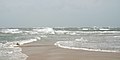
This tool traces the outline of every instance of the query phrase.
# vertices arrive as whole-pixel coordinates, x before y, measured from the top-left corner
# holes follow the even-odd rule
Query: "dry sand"
[[[94,52],[79,50],[73,50],[61,48],[58,47],[53,45],[55,43],[53,42],[42,42],[39,41],[35,42],[23,45],[24,46],[21,46],[23,50],[23,53],[27,54],[29,57],[28,56],[27,60],[120,60],[120,53],[112,53],[98,52]]]

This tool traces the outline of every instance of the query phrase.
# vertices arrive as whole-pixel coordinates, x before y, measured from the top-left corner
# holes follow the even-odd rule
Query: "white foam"
[[[18,29],[2,29],[0,32],[5,33],[12,33],[13,34],[17,33],[21,33],[23,32]]]
[[[24,31],[25,33],[30,34],[40,34],[38,32],[32,31]]]
[[[82,37],[79,39],[75,39],[75,41],[86,42],[88,40],[86,40]]]
[[[58,30],[54,32],[57,34],[62,34],[75,35],[80,35],[81,33],[84,34],[97,34],[95,33],[99,34],[110,33],[115,33],[113,34],[117,33],[120,33],[120,31],[68,31],[62,30]]]
[[[56,34],[67,34],[71,31],[66,31],[58,30],[60,31],[55,31]]]
[[[41,38],[39,37],[34,37],[38,40],[41,40]]]
[[[33,31],[38,32],[44,34],[55,34],[54,30],[51,28],[36,28],[38,29],[33,29]]]
[[[120,33],[120,31],[75,31],[75,33]]]
[[[106,29],[100,28],[99,30],[109,31],[111,29]]]
[[[45,35],[41,35],[41,37],[46,38],[48,37]]]
[[[68,33],[71,35],[79,35],[75,32],[71,32],[73,33]]]
[[[23,50],[19,47],[14,47],[13,43],[12,42],[8,42],[4,44],[0,43],[0,60],[26,60],[28,56],[24,54],[21,52]]]
[[[113,36],[117,38],[118,37],[119,39],[120,36]]]
[[[62,43],[67,42],[69,41],[59,41],[54,44],[54,45],[58,46],[58,47],[70,49],[83,50],[92,51],[105,52],[120,52],[120,51],[108,50],[96,49],[84,48],[71,47],[66,45],[62,45]],[[71,41],[70,41],[68,42],[73,42]],[[70,45],[70,44],[69,43],[69,45]]]
[[[27,43],[31,43],[32,42],[37,41],[37,39],[29,39],[31,40],[27,40],[19,41],[19,44],[22,45]]]
[[[41,39],[40,37],[36,37],[33,39],[24,40],[20,41],[8,42],[7,42],[4,44],[0,43],[0,60],[26,60],[28,56],[24,54],[21,52],[23,50],[19,47],[15,47],[15,46],[22,45],[24,44],[33,42]],[[3,56],[5,57],[2,57]]]

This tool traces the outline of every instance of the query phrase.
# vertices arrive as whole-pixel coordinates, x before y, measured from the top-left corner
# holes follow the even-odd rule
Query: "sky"
[[[0,27],[72,27],[89,26],[107,26],[120,27],[120,0],[0,0]]]

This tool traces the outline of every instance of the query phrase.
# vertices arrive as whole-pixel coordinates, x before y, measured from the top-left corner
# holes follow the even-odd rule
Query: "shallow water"
[[[59,28],[54,29],[52,28],[19,28],[15,29],[11,28],[7,29],[9,28],[1,28],[0,31],[0,60],[26,60],[26,59],[28,56],[23,53],[21,53],[22,49],[19,47],[14,47],[18,45],[24,45],[22,44],[29,43],[35,41],[41,40],[42,41],[47,41],[56,42],[56,43],[52,45],[55,45],[62,48],[72,49],[85,50],[91,51],[108,52],[120,52],[120,31],[82,31],[78,29],[80,28],[67,28],[65,29],[61,28],[57,29]]]

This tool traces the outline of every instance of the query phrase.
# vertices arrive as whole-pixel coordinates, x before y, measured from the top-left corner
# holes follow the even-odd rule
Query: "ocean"
[[[17,45],[23,45],[23,44],[32,42],[37,41],[44,41],[48,42],[46,41],[56,42],[52,45],[54,45],[61,48],[70,49],[85,50],[89,51],[106,52],[110,52],[115,53],[120,52],[120,29],[118,28],[93,28],[89,27],[91,28],[86,27],[88,28],[83,27],[85,28],[81,28],[61,27],[51,28],[47,27],[44,27],[40,28],[0,28],[0,60],[26,60],[28,56],[20,51],[22,51],[22,49]]]

